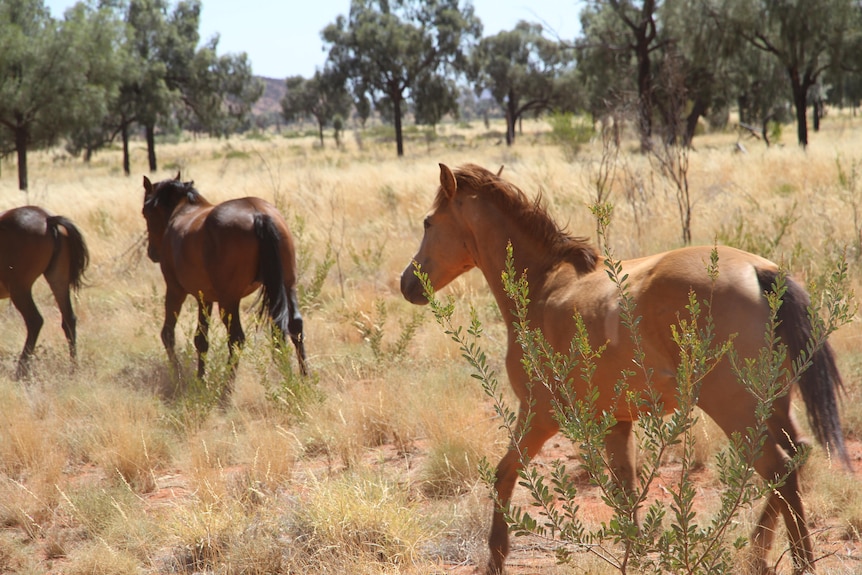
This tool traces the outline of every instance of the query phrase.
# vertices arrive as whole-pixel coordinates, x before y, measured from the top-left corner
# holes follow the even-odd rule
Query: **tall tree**
[[[157,171],[155,140],[156,127],[178,122],[184,122],[217,135],[225,135],[234,127],[245,122],[252,105],[263,92],[263,85],[253,78],[251,66],[245,54],[217,56],[218,36],[201,45],[199,32],[201,0],[181,0],[171,10],[167,0],[129,0],[127,22],[132,31],[131,50],[136,62],[140,67],[140,73],[124,86],[122,106],[124,126],[133,121],[144,127],[148,153],[149,171]]]
[[[17,153],[19,189],[28,190],[27,150],[52,145],[78,121],[89,116],[89,111],[103,109],[112,89],[103,75],[105,62],[110,53],[109,46],[98,44],[108,37],[95,28],[86,27],[87,22],[80,11],[71,11],[68,20],[53,19],[41,0],[4,0],[0,5],[0,130],[6,133],[0,141],[8,143],[1,154]]]
[[[809,91],[816,85],[823,72],[835,63],[830,58],[830,54],[841,53],[835,47],[845,41],[850,24],[854,22],[855,4],[852,0],[812,0],[792,2],[769,0],[736,0],[725,2],[714,0],[705,0],[714,14],[754,47],[776,58],[785,71],[789,84],[796,116],[798,144],[804,148],[808,143],[807,107]]]
[[[286,93],[281,101],[282,115],[287,122],[307,117],[313,117],[317,123],[321,148],[324,144],[324,128],[331,123],[336,116],[347,116],[351,103],[350,95],[345,88],[343,81],[330,71],[321,72],[317,70],[312,78],[306,79],[301,76],[293,76],[286,79]]]
[[[507,125],[506,140],[507,145],[514,144],[516,123],[527,113],[536,113],[549,109],[557,103],[562,94],[557,88],[557,82],[569,66],[570,59],[564,52],[564,47],[559,42],[543,37],[541,25],[520,21],[512,31],[505,31],[482,39],[473,55],[471,75],[478,95],[489,89],[493,98],[504,111]]]
[[[620,109],[624,110],[629,107],[629,95],[637,92],[634,81],[635,70],[626,39],[629,31],[610,9],[600,4],[592,3],[586,5],[581,12],[580,19],[582,34],[575,42],[577,65],[576,71],[586,94],[586,107],[595,119],[618,115]]]
[[[138,76],[138,68],[130,57],[127,30],[121,12],[104,3],[96,10],[91,4],[80,2],[65,13],[66,21],[74,21],[78,34],[89,37],[90,41],[82,44],[88,47],[89,54],[85,57],[93,62],[87,86],[87,90],[100,92],[99,97],[86,99],[86,105],[66,111],[74,116],[74,125],[66,136],[66,149],[75,156],[83,151],[85,161],[89,161],[94,152],[113,141],[120,132],[118,114],[123,88],[130,78]]]
[[[429,125],[435,128],[447,114],[457,115],[459,111],[458,92],[455,82],[451,77],[428,74],[420,78],[413,91],[414,95],[414,114],[417,124]]]
[[[366,93],[378,106],[385,102],[390,109],[395,128],[397,155],[404,156],[402,125],[406,102],[424,93],[416,88],[420,81],[434,75],[446,75],[465,68],[467,47],[481,35],[481,25],[470,3],[461,4],[458,0],[352,0],[348,17],[340,16],[322,31],[322,37],[329,46],[329,63],[335,71],[349,80],[356,98]]]

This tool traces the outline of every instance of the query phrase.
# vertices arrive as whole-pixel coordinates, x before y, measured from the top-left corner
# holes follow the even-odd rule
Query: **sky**
[[[218,54],[247,52],[255,75],[279,79],[297,75],[310,78],[316,69],[322,68],[327,56],[320,35],[321,30],[336,19],[338,15],[348,15],[350,0],[202,0],[200,35],[203,41],[219,34]],[[483,24],[483,36],[490,36],[504,30],[511,30],[520,19],[540,23],[550,31],[549,36],[572,40],[580,31],[579,14],[584,2],[579,0],[472,0],[475,12]],[[54,17],[61,18],[67,8],[75,4],[76,0],[44,0]]]

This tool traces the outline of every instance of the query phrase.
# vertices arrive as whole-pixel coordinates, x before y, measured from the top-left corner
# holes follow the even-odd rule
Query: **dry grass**
[[[378,142],[369,134],[349,140],[345,149],[317,148],[312,140],[290,140],[280,137],[188,140],[159,147],[160,179],[180,171],[211,201],[256,194],[278,204],[297,235],[302,286],[308,286],[329,252],[334,262],[320,292],[304,311],[313,388],[297,386],[292,350],[280,358],[249,314],[244,315],[249,341],[243,354],[231,406],[225,411],[207,408],[174,390],[159,339],[164,285],[158,267],[145,258],[141,176],[122,177],[118,150],[98,154],[89,166],[55,151],[30,154],[30,194],[15,190],[14,164],[2,163],[0,210],[32,202],[72,218],[84,232],[93,257],[86,288],[78,296],[80,369],[71,372],[57,310],[43,281],[36,283],[36,300],[46,320],[29,382],[11,379],[24,337],[23,321],[6,299],[0,307],[0,402],[4,407],[0,443],[0,572],[25,573],[467,573],[483,563],[491,502],[476,473],[479,459],[496,460],[505,449],[505,438],[489,404],[456,349],[427,316],[403,354],[395,346],[417,311],[399,296],[399,275],[419,244],[422,218],[436,190],[439,161],[455,166],[470,162],[498,169],[530,195],[542,193],[557,219],[578,235],[592,235],[596,227],[586,207],[594,194],[589,183],[600,150],[587,146],[572,164],[543,138],[544,124],[529,121],[517,146],[508,150],[479,128],[444,126],[430,147],[424,140],[407,142],[408,156],[395,160],[391,142]],[[860,235],[851,211],[862,192],[839,181],[838,160],[846,170],[862,161],[862,120],[832,114],[804,153],[792,145],[769,148],[747,141],[748,154],[734,153],[735,133],[699,137],[689,170],[695,205],[692,227],[695,244],[730,237],[768,255],[808,280],[816,280],[846,245],[854,287],[859,288]],[[616,204],[609,240],[619,258],[678,247],[680,234],[674,194],[631,145],[623,154],[611,200]],[[855,479],[831,470],[819,452],[806,475],[806,500],[819,533],[825,573],[850,573],[858,569],[862,507]],[[484,347],[494,368],[502,374],[506,331],[480,274],[471,271],[446,289],[460,302],[455,318],[467,324],[469,301],[485,325]],[[862,427],[860,328],[855,322],[833,338],[849,391],[844,406],[848,437],[858,439]],[[511,572],[607,572],[587,556],[573,567],[554,567],[552,556],[515,540]],[[190,306],[181,316],[178,332],[180,358],[193,370],[194,314]],[[698,454],[706,478],[720,432],[704,424]],[[226,355],[224,328],[213,326],[210,364],[217,381]],[[145,149],[138,143],[131,152],[133,168],[145,166]],[[793,222],[778,242],[778,222],[783,217]],[[378,348],[368,343],[372,333],[380,334]]]

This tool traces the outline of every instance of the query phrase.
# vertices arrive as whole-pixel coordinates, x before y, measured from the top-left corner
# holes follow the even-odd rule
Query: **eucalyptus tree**
[[[398,157],[404,154],[402,123],[407,103],[423,98],[428,93],[420,89],[420,82],[428,82],[431,77],[453,75],[465,69],[469,49],[481,34],[481,23],[475,15],[472,3],[456,0],[352,0],[348,17],[341,15],[322,31],[322,37],[329,48],[328,63],[336,73],[346,77],[357,101],[367,95],[379,109],[389,110],[394,124]]]
[[[86,104],[73,111],[75,120],[73,126],[66,135],[66,148],[73,156],[83,152],[85,161],[89,161],[96,151],[112,142],[121,133],[123,124],[123,91],[127,83],[139,74],[138,68],[129,51],[128,30],[123,21],[123,14],[108,3],[102,3],[97,10],[90,4],[79,2],[65,13],[66,21],[75,21],[75,28],[79,34],[92,40],[81,44],[87,47],[91,61],[95,64],[88,78],[86,90],[98,92],[101,97],[87,99]],[[125,150],[127,156],[129,151],[126,145]]]
[[[116,71],[112,62],[110,22],[102,11],[91,14],[88,9],[80,5],[69,11],[63,20],[52,18],[42,0],[4,0],[0,5],[0,129],[1,155],[17,153],[19,189],[28,190],[27,151],[52,145],[78,122],[89,121],[105,109],[107,101],[116,87],[113,79]]]
[[[135,123],[143,126],[147,145],[149,170],[156,171],[155,135],[157,126],[164,128],[183,123],[223,136],[248,116],[251,106],[262,94],[263,85],[253,78],[251,66],[245,54],[218,56],[218,36],[202,44],[199,32],[201,0],[181,0],[172,8],[166,0],[130,0],[126,12],[126,21],[131,34],[129,41],[131,58],[137,73],[130,76],[121,91],[122,97],[118,103],[121,113],[125,146],[129,126]],[[126,156],[124,167],[129,164]]]
[[[329,70],[317,70],[311,78],[307,79],[301,76],[294,76],[286,78],[286,92],[281,101],[282,116],[288,122],[308,117],[314,118],[317,124],[321,148],[324,144],[324,128],[333,122],[336,116],[347,117],[351,104],[350,95],[345,88],[343,80]]]
[[[623,22],[606,6],[591,2],[583,8],[580,14],[582,34],[574,42],[577,64],[576,72],[580,79],[585,95],[585,107],[594,118],[603,118],[609,116],[618,116],[620,110],[626,111],[630,106],[630,94],[636,94],[634,62],[627,41],[628,31]]]
[[[798,144],[805,147],[808,143],[807,104],[810,90],[816,86],[823,73],[837,64],[830,56],[841,51],[835,47],[844,43],[855,19],[857,7],[853,0],[812,0],[793,2],[773,0],[704,0],[710,11],[752,46],[774,57],[784,69],[789,85],[796,117]]]
[[[662,48],[663,44],[659,31],[658,13],[662,5],[661,0],[592,0],[593,9],[597,12],[605,12],[616,17],[618,23],[604,28],[596,28],[594,32],[598,41],[612,51],[629,55],[632,60],[632,75],[637,95],[637,120],[642,152],[650,151],[653,130],[654,52]],[[621,35],[617,33],[621,29],[626,31]]]
[[[513,144],[515,139],[515,128],[519,120],[528,113],[538,113],[562,104],[564,108],[570,102],[559,88],[558,81],[571,67],[571,57],[561,42],[544,37],[542,25],[520,20],[512,31],[505,31],[482,39],[472,57],[471,75],[477,94],[489,91],[496,102],[504,111],[507,125],[506,138],[507,145]]]
[[[264,86],[262,82],[254,77],[251,64],[246,53],[218,55],[218,37],[214,37],[196,51],[190,65],[188,77],[178,85],[180,100],[183,104],[181,111],[185,112],[186,122],[215,136],[222,137],[242,129],[248,124],[253,104],[259,99],[263,92]]]
[[[435,128],[447,114],[458,115],[459,111],[458,88],[453,78],[434,74],[428,74],[420,77],[413,91],[415,96],[414,115],[417,123],[431,126]]]
[[[663,120],[665,140],[691,146],[699,120],[716,107],[727,109],[732,96],[732,77],[737,74],[744,54],[748,52],[745,46],[725,28],[718,25],[713,16],[707,11],[699,9],[700,0],[681,0],[665,3],[660,7],[659,16],[660,20],[659,42],[661,49],[656,53],[657,76],[654,86],[656,108]]]

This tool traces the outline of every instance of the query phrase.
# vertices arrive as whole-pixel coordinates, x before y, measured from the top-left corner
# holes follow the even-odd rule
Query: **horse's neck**
[[[511,242],[512,250],[514,277],[510,278],[510,282],[519,282],[523,276],[529,289],[530,309],[542,305],[549,276],[552,270],[562,264],[549,265],[547,249],[543,250],[541,244],[530,237],[516,227],[497,226],[494,239],[475,242],[480,252],[477,263],[493,294],[506,323],[510,330],[514,315],[515,302],[509,297],[502,280],[502,274],[506,270],[507,244]]]

